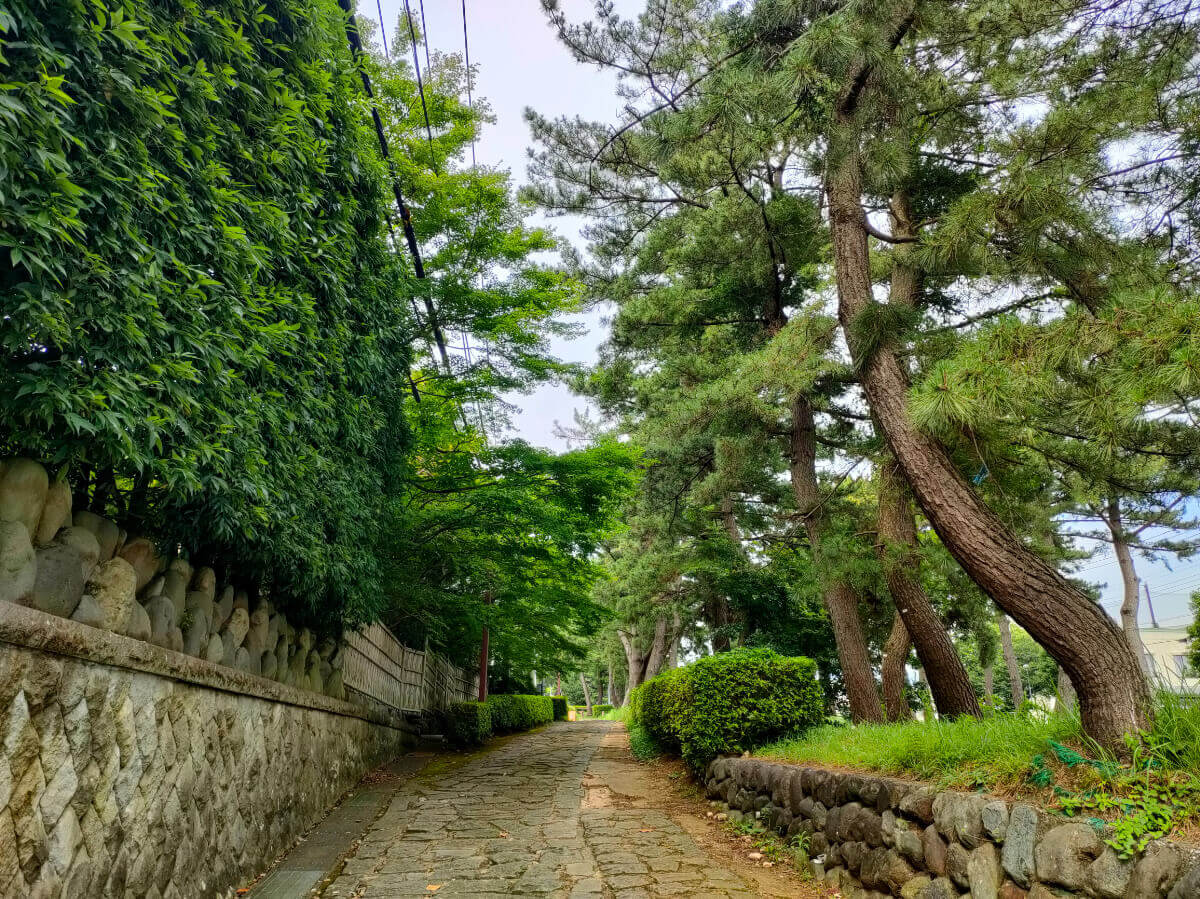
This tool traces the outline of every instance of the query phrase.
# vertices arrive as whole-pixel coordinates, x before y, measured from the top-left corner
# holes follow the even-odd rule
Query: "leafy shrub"
[[[403,411],[411,318],[405,310],[403,258],[389,251],[384,235],[388,185],[347,45],[343,15],[335,0],[279,0],[266,6],[240,0],[183,3],[131,0],[116,4],[14,0],[0,7],[0,111],[0,170],[5,174],[0,199],[0,343],[6,350],[0,369],[0,455],[29,455],[112,497],[116,515],[262,583],[273,597],[329,618],[369,618],[371,597],[381,595],[379,564],[369,552],[384,497],[408,446]]]
[[[592,714],[594,717],[598,717],[608,713],[614,708],[611,704],[594,704],[592,707]]]
[[[821,722],[823,713],[823,696],[816,678],[816,664],[806,658],[781,656],[769,649],[748,649],[705,657],[683,668],[670,670],[638,687],[631,697],[631,717],[665,749],[678,751],[692,768],[700,769],[720,753],[738,753]]]
[[[554,709],[551,697],[514,694],[489,695],[486,702],[490,709],[493,729],[497,733],[510,733],[527,730],[554,720]]]
[[[566,720],[568,716],[568,699],[564,696],[551,696],[553,711],[553,721]]]
[[[483,745],[493,733],[491,709],[487,703],[473,702],[453,702],[448,708],[445,715],[447,736],[454,745],[462,747]]]

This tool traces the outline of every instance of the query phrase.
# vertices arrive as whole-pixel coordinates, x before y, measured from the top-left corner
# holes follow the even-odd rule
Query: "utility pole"
[[[479,679],[478,702],[485,702],[488,694],[489,630],[486,620],[486,608],[485,610],[485,619],[482,628],[482,634],[479,667]],[[485,607],[493,602],[490,591],[485,593],[484,598]]]
[[[1145,592],[1146,599],[1151,621],[1152,627],[1156,629],[1159,627],[1155,614],[1148,585],[1143,579],[1142,586]]]

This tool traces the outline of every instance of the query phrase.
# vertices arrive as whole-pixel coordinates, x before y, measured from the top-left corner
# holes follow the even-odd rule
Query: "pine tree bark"
[[[636,634],[632,635],[625,631],[618,631],[618,635],[625,650],[628,672],[621,705],[627,707],[632,691],[641,684],[645,668],[646,656],[638,647]]]
[[[1088,734],[1106,748],[1125,753],[1124,733],[1145,729],[1149,710],[1148,686],[1122,632],[1108,616],[1040,557],[1023,545],[973,491],[941,445],[914,427],[908,413],[908,378],[890,346],[864,347],[855,332],[854,322],[874,303],[857,141],[846,142],[842,136],[854,130],[853,113],[869,71],[865,63],[848,80],[848,90],[838,107],[836,128],[841,146],[832,147],[826,181],[837,284],[839,318],[871,409],[922,510],[947,549],[984,592],[1016,620],[1065,668],[1079,692],[1083,724]],[[901,23],[894,40],[897,46],[912,20]]]
[[[1123,632],[1146,677],[1152,675],[1149,657],[1141,637],[1138,621],[1140,602],[1140,584],[1129,543],[1129,538],[1124,528],[1118,498],[1109,497],[1103,518],[1109,530],[1122,579],[1123,594],[1120,612]]]
[[[585,674],[581,671],[579,675],[583,692],[588,717],[591,717],[593,713],[593,706],[591,698],[590,691]]]
[[[1025,700],[1025,693],[1019,665],[1014,650],[1009,620],[1005,613],[1001,612],[997,614],[997,624],[999,628],[1003,659],[1006,667],[1012,701],[1014,709],[1019,709]]]
[[[805,396],[793,399],[792,414],[790,477],[799,513],[804,522],[816,568],[822,580],[823,599],[829,612],[838,656],[842,671],[852,718],[856,722],[882,722],[884,717],[873,675],[871,662],[858,613],[858,598],[854,590],[844,581],[828,574],[822,551],[822,539],[826,520],[816,474],[816,433],[813,407]]]
[[[926,672],[937,712],[944,717],[981,716],[981,710],[965,668],[945,627],[915,575],[920,566],[915,520],[908,491],[895,461],[890,459],[879,465],[878,491],[879,495],[878,529],[880,541],[879,551],[890,593]]]
[[[666,657],[669,643],[668,624],[666,616],[661,614],[656,619],[655,633],[649,654],[646,658],[645,665],[640,682],[644,682],[656,676],[661,670]]]
[[[891,631],[885,644],[881,672],[882,691],[887,720],[893,722],[912,720],[912,716],[905,693],[905,665],[911,646],[911,640],[902,618],[898,612],[894,617]]]
[[[1056,710],[1061,709],[1065,711],[1070,711],[1075,708],[1077,701],[1077,695],[1069,677],[1063,669],[1059,666],[1057,678],[1057,693]]]

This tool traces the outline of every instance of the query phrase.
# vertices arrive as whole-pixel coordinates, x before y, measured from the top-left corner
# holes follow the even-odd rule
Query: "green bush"
[[[544,696],[500,694],[489,696],[486,703],[490,707],[493,730],[497,733],[510,733],[523,731],[554,720],[554,710],[551,698]]]
[[[449,705],[446,714],[446,735],[453,744],[461,747],[482,745],[493,733],[491,710],[487,703],[473,702],[456,702]]]
[[[404,411],[410,327],[402,256],[390,252],[384,235],[389,186],[346,41],[344,18],[335,0],[213,0],[201,4],[130,0],[115,4],[13,0],[0,7],[0,172],[4,172],[0,201],[0,342],[6,353],[0,368],[0,455],[29,455],[112,497],[111,513],[261,583],[276,602],[328,619],[369,617],[369,599],[381,594],[374,524],[408,447]]]
[[[594,704],[592,707],[592,714],[594,717],[598,717],[612,711],[613,707],[611,704]]]
[[[553,696],[549,698],[552,700],[553,720],[566,720],[568,716],[568,699],[564,696]]]
[[[781,656],[769,649],[752,649],[714,655],[657,676],[634,690],[630,702],[632,720],[643,727],[662,748],[679,752],[692,769],[701,769],[716,755],[741,752],[822,722],[823,700],[814,662],[806,658]]]

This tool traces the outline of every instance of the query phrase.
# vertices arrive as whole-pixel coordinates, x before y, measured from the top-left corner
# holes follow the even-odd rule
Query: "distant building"
[[[1140,633],[1151,663],[1152,675],[1159,685],[1176,692],[1200,694],[1200,679],[1194,675],[1188,660],[1189,637],[1185,628],[1152,628],[1142,627]]]

